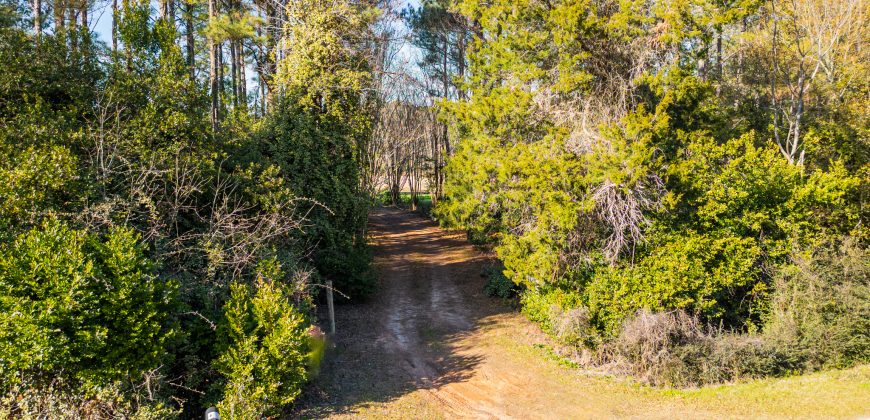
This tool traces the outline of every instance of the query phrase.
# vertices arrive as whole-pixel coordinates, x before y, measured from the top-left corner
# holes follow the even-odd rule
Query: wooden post
[[[333,284],[331,280],[327,280],[326,284],[327,288],[327,302],[329,314],[330,322],[330,333],[334,335],[336,331],[334,310],[333,295]]]

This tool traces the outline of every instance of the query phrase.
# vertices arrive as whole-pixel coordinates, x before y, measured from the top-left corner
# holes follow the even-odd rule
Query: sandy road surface
[[[810,377],[690,391],[664,391],[633,385],[625,380],[600,377],[566,367],[547,354],[546,339],[537,328],[500,301],[484,296],[481,272],[486,260],[458,234],[448,233],[420,217],[394,209],[378,209],[370,218],[380,289],[370,302],[337,306],[336,313],[338,333],[315,384],[303,398],[304,402],[295,417],[405,418],[643,418],[826,417],[825,413],[845,413],[847,417],[870,414],[870,397],[842,401],[841,395],[854,393],[856,385],[870,391],[870,368],[835,373],[844,377],[816,379]]]

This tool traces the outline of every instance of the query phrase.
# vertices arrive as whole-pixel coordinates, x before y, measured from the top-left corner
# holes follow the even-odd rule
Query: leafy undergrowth
[[[848,240],[836,246],[820,248],[805,254],[793,253],[792,262],[773,271],[768,305],[758,310],[758,322],[746,330],[727,329],[712,323],[699,315],[682,309],[660,310],[641,309],[623,319],[615,329],[602,328],[602,320],[588,304],[590,294],[561,289],[525,291],[521,297],[523,312],[558,343],[558,353],[583,366],[632,377],[647,384],[669,387],[688,387],[770,377],[780,377],[831,369],[845,368],[870,362],[870,269],[866,249]]]

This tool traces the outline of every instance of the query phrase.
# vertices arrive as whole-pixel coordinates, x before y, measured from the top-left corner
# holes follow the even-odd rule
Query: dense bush
[[[248,285],[236,284],[231,287],[230,297],[225,304],[225,321],[219,329],[223,349],[216,362],[216,367],[225,379],[222,392],[223,397],[218,406],[221,413],[228,418],[259,418],[280,413],[283,407],[293,402],[300,392],[307,375],[306,369],[308,352],[307,321],[288,297],[285,287],[267,277],[258,282],[255,293]]]
[[[779,270],[774,278],[770,307],[765,317],[763,336],[777,347],[785,349],[807,369],[838,367],[870,362],[870,260],[867,249],[859,246],[853,238],[848,238],[839,244],[829,244],[814,251],[794,257],[792,262]]]
[[[324,344],[308,337],[319,289],[311,285],[329,278],[354,300],[369,294],[374,284],[364,234],[369,202],[361,186],[359,149],[370,134],[371,117],[364,93],[370,73],[368,65],[347,42],[347,33],[365,34],[374,15],[363,7],[310,1],[307,15],[293,20],[294,29],[314,38],[308,47],[317,48],[327,38],[338,44],[333,54],[300,55],[273,65],[268,88],[271,98],[252,113],[246,93],[230,82],[215,85],[216,104],[211,105],[200,55],[183,50],[180,33],[164,19],[154,19],[149,3],[126,4],[117,14],[118,51],[108,49],[74,19],[49,25],[50,14],[44,9],[42,32],[37,35],[24,2],[0,2],[0,289],[0,417],[49,418],[195,418],[209,405],[218,404],[240,419],[275,413],[294,401],[322,354]],[[204,45],[201,5],[193,5],[194,46]],[[221,22],[210,22],[208,39],[219,36]],[[234,83],[245,76],[233,73]]]
[[[622,321],[642,308],[658,311],[677,308],[686,309],[702,314],[705,319],[723,319],[726,315],[747,317],[748,311],[733,304],[734,294],[751,290],[760,280],[754,270],[760,253],[757,245],[752,239],[735,237],[715,238],[688,234],[666,239],[662,245],[656,247],[635,266],[601,269],[585,289],[586,301],[597,322],[605,332],[618,331]],[[747,300],[737,303],[748,307],[753,301]]]
[[[623,369],[641,380],[657,385],[680,386],[692,386],[776,375],[789,372],[792,367],[792,361],[783,349],[772,345],[761,338],[736,335],[706,328],[698,319],[681,310],[655,313],[642,310],[626,321],[617,338],[601,349],[601,357],[603,361],[616,364],[616,369]]]
[[[792,255],[792,262],[776,269],[767,306],[759,309],[762,328],[748,335],[705,322],[699,311],[691,312],[681,309],[652,311],[642,306],[604,334],[593,324],[581,295],[556,289],[546,292],[527,291],[522,295],[523,311],[568,349],[571,356],[580,356],[577,361],[629,374],[651,384],[671,386],[693,386],[849,366],[870,361],[870,347],[868,318],[870,297],[867,251],[856,244],[854,238],[847,238],[803,255]]]
[[[520,297],[523,313],[530,319],[542,325],[545,331],[554,332],[559,319],[552,316],[573,309],[578,308],[582,305],[579,294],[557,288],[550,289],[533,290],[526,290]]]
[[[103,238],[84,231],[71,229],[59,221],[50,220],[18,238],[0,254],[0,379],[5,385],[20,382],[39,387],[58,380],[73,385],[88,395],[108,383],[126,380],[141,380],[145,372],[165,361],[164,344],[172,333],[169,317],[174,308],[176,284],[157,278],[153,264],[145,255],[136,235],[130,229],[117,228]]]
[[[157,384],[149,388],[132,386],[127,383],[115,383],[105,385],[89,398],[80,393],[70,390],[69,385],[59,381],[46,388],[33,388],[26,384],[14,385],[0,400],[0,417],[7,418],[39,419],[44,418],[126,418],[138,420],[159,420],[179,417],[181,411],[165,400],[164,395],[166,390]]]
[[[271,115],[242,152],[246,162],[255,162],[261,166],[273,165],[286,175],[284,185],[294,196],[307,198],[312,203],[311,210],[307,215],[308,223],[303,227],[305,239],[315,249],[314,262],[321,274],[331,279],[338,290],[354,299],[367,297],[374,290],[375,282],[369,266],[371,259],[364,236],[369,203],[360,187],[359,173],[360,169],[356,160],[356,136],[366,136],[366,132],[356,133],[354,128],[341,123],[341,116],[311,112],[292,104],[292,98],[287,98]],[[363,112],[360,110],[346,109],[341,112]]]
[[[485,267],[481,275],[488,279],[483,289],[487,296],[496,297],[503,299],[508,299],[516,297],[520,289],[517,284],[513,282],[503,274],[503,268],[498,264],[493,264]]]

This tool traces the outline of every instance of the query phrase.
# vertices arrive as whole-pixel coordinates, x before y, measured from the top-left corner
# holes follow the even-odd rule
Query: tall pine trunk
[[[118,4],[117,0],[112,0],[112,19],[111,38],[113,55],[117,55],[117,41],[118,29],[117,25],[118,17]]]
[[[80,0],[80,23],[81,27],[77,35],[81,37],[81,50],[83,57],[87,58],[89,56],[90,40],[90,35],[88,15],[89,11],[89,0]]]
[[[237,75],[238,71],[237,64],[237,54],[236,43],[234,39],[229,40],[230,58],[231,86],[232,92],[232,96],[233,106],[236,107],[238,106],[238,101],[239,97],[238,92],[238,79]]]
[[[54,0],[53,4],[54,22],[54,29],[55,35],[59,35],[63,33],[64,29],[65,13],[66,6],[62,0]]]
[[[275,7],[271,5],[266,5],[266,19],[267,23],[265,31],[266,37],[266,44],[265,59],[266,65],[265,78],[263,81],[266,85],[266,101],[268,107],[273,103],[273,86],[272,82],[277,68],[276,62],[277,56],[277,31],[279,30],[274,28],[280,23],[277,17],[277,11]]]
[[[42,4],[41,0],[33,0],[32,6],[33,8],[33,16],[34,32],[38,40],[42,33]]]
[[[195,71],[195,41],[194,10],[194,4],[188,0],[184,4],[185,25],[186,39],[187,61],[189,72],[190,80],[194,81],[196,76]]]
[[[75,53],[79,47],[77,42],[78,38],[77,28],[78,22],[78,8],[73,4],[69,4],[68,11],[69,18],[67,24],[67,29],[69,30],[69,34],[70,46],[71,52]]]
[[[210,36],[209,41],[209,52],[210,68],[209,73],[211,100],[211,120],[213,133],[217,131],[218,125],[219,90],[218,77],[218,45]],[[217,15],[217,0],[208,0],[208,4],[209,22],[214,22]]]
[[[81,5],[80,14],[81,18],[80,22],[82,31],[86,34],[89,30],[88,13],[89,7],[88,0],[81,0]]]
[[[237,51],[238,57],[239,81],[239,89],[240,105],[244,111],[247,109],[247,92],[245,60],[244,47],[244,41],[239,39]]]

